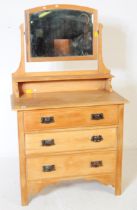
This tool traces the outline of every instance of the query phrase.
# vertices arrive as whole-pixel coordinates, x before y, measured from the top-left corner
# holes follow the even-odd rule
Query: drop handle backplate
[[[54,121],[55,121],[53,116],[47,116],[45,117],[41,117],[41,123],[43,124],[47,124],[54,123]]]
[[[91,114],[91,120],[100,120],[104,119],[104,114],[102,113],[94,113],[96,114]]]
[[[103,162],[100,160],[98,161],[91,161],[90,165],[92,168],[96,168],[101,167],[103,166]]]
[[[45,172],[51,172],[56,170],[55,165],[45,165],[42,167],[42,171]]]
[[[91,141],[95,142],[99,142],[103,141],[103,139],[102,135],[96,135],[91,137]]]
[[[46,146],[51,146],[55,145],[54,139],[44,139],[46,140],[41,140],[41,144],[43,147]]]

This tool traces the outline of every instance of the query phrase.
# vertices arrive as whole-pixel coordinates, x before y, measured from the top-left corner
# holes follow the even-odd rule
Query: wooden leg
[[[22,206],[24,206],[28,205],[28,200],[25,196],[21,196],[21,202]]]
[[[27,186],[26,169],[26,162],[25,149],[25,145],[24,130],[23,113],[23,111],[18,111],[18,134],[19,146],[19,150],[20,166],[20,177],[21,193],[21,199],[22,205],[27,205],[28,203],[28,197]]]
[[[121,186],[122,182],[121,184],[122,170],[122,153],[123,137],[123,114],[124,108],[123,110],[124,106],[123,105],[119,105],[118,107],[119,113],[119,122],[118,129],[117,133],[118,131],[117,137],[118,135],[117,144],[117,154],[116,169],[115,187],[115,195],[121,195]]]
[[[22,206],[24,206],[28,204],[28,194],[26,188],[26,186],[23,187],[21,183],[21,202]]]
[[[117,196],[121,195],[121,186],[116,186],[115,189],[115,195]]]
[[[21,192],[21,204],[24,206],[28,204],[28,191],[27,187],[26,174],[26,165],[23,165],[26,160],[22,160],[24,159],[22,157],[20,160],[20,178]]]

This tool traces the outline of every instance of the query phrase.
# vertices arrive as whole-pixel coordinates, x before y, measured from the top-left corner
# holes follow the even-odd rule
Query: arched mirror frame
[[[40,62],[45,61],[43,62],[50,61],[62,61],[81,60],[95,60],[97,59],[98,51],[97,47],[98,37],[97,35],[98,31],[98,21],[97,10],[90,8],[81,6],[71,5],[51,5],[47,6],[39,7],[31,9],[25,11],[26,25],[25,23],[26,39],[26,49],[27,61],[30,62]],[[70,10],[74,10],[86,12],[91,13],[93,16],[93,53],[92,55],[74,56],[68,56],[50,57],[33,57],[31,56],[31,52],[30,33],[30,15],[34,13],[40,12],[48,10],[59,10],[57,9],[63,10],[65,9]]]
[[[52,6],[41,7],[30,9],[26,11],[27,15],[29,15],[31,11],[32,12],[41,11],[42,9],[45,10],[45,8],[50,9],[54,7],[59,8],[59,7],[66,8],[81,9],[82,11],[84,10],[95,14],[94,27],[94,32],[96,32],[94,35],[97,40],[94,44],[95,45],[94,50],[95,48],[96,56],[94,53],[94,59],[97,60],[97,68],[93,70],[89,70],[83,69],[84,70],[64,71],[60,71],[40,72],[42,71],[34,72],[27,72],[26,69],[26,62],[25,49],[26,47],[28,52],[28,39],[25,47],[24,30],[24,24],[21,24],[20,28],[21,36],[21,55],[20,64],[18,68],[15,73],[12,74],[13,92],[16,98],[20,97],[20,85],[23,83],[27,83],[33,81],[33,82],[40,81],[66,81],[73,80],[77,81],[96,80],[107,80],[107,83],[106,88],[110,90],[112,89],[111,86],[111,81],[112,75],[110,74],[110,70],[104,65],[102,53],[102,31],[103,27],[101,23],[97,23],[97,11],[94,9],[85,7],[70,5],[50,5]],[[51,61],[55,61],[55,58],[52,58]],[[67,59],[66,58],[63,57],[63,60]],[[75,56],[74,55],[74,60],[76,60]],[[37,60],[33,60],[37,62],[39,61]],[[70,60],[69,56],[68,60]],[[89,61],[89,56],[88,59]]]

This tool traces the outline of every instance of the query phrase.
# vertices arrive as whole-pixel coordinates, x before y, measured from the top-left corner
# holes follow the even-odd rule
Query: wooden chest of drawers
[[[33,195],[41,190],[48,185],[60,182],[64,180],[82,179],[89,180],[95,180],[107,185],[110,184],[115,187],[115,194],[117,195],[121,194],[121,175],[122,153],[123,117],[123,109],[125,100],[114,92],[108,93],[108,97],[106,103],[100,101],[96,103],[91,100],[91,104],[86,105],[86,100],[83,105],[82,92],[78,92],[81,94],[81,101],[80,106],[76,103],[77,99],[75,95],[75,106],[68,105],[68,107],[61,103],[51,108],[47,103],[47,107],[41,109],[37,107],[30,109],[27,104],[27,109],[23,108],[18,111],[19,138],[20,154],[21,187],[22,193],[22,200],[23,204],[26,204],[30,195]],[[90,93],[88,92],[84,92],[84,97]],[[101,91],[102,95],[107,93]],[[31,100],[35,100],[32,97]],[[112,100],[112,95],[113,97],[113,103]],[[91,95],[93,94],[91,90]]]
[[[46,186],[60,182],[64,180],[83,179],[88,181],[95,180],[107,185],[112,185],[115,189],[115,194],[120,195],[121,191],[122,152],[123,132],[123,114],[125,99],[112,90],[111,82],[112,78],[110,71],[105,65],[103,61],[102,48],[102,24],[98,23],[98,17],[96,9],[72,5],[48,5],[26,10],[26,32],[21,24],[21,59],[19,67],[16,72],[12,74],[13,93],[12,98],[12,108],[18,112],[18,123],[19,145],[20,169],[21,191],[22,206],[28,204],[29,197],[39,192]],[[29,72],[25,70],[26,62],[26,58],[28,62],[55,61],[76,61],[88,60],[92,63],[72,62],[73,69],[69,69],[71,65],[63,64],[69,71],[50,71],[46,68],[46,72],[33,72],[33,69]],[[63,40],[68,39],[68,34],[66,30],[66,37],[64,31],[66,23],[70,29],[69,48],[71,50],[64,55],[56,55],[54,43],[58,39],[61,44]],[[59,28],[53,27],[51,22],[47,22],[53,17],[54,12],[58,13],[57,20],[61,20],[61,24]],[[68,21],[64,20],[62,25],[62,17],[70,19]],[[51,31],[51,37],[47,34],[46,30]],[[62,11],[67,13],[67,15],[60,15]],[[76,14],[76,20],[70,21]],[[65,45],[61,45],[59,48],[66,47]],[[74,15],[68,16],[69,12]],[[74,25],[78,26],[76,31]],[[59,37],[63,32],[63,36]],[[78,70],[74,70],[76,66]],[[26,45],[23,41],[26,40]],[[24,40],[24,33],[26,36]]]
[[[63,178],[92,175],[103,173],[115,173],[116,161],[117,134],[118,116],[118,105],[113,105],[111,106],[100,106],[86,107],[72,108],[52,109],[32,111],[25,111],[24,114],[25,148],[27,156],[26,165],[27,177],[28,181],[32,181],[42,179]],[[106,125],[110,126],[114,125],[114,127],[110,127],[94,128],[94,126],[106,126]],[[107,149],[108,153],[100,151],[102,149]]]

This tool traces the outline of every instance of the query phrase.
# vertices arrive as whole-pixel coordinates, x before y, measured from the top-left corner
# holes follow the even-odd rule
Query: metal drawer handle
[[[54,139],[45,139],[47,140],[42,140],[41,142],[43,147],[44,146],[50,146],[55,145]]]
[[[54,123],[54,117],[52,116],[48,116],[50,117],[41,117],[41,123],[43,124],[47,124]]]
[[[103,162],[101,161],[92,161],[90,164],[90,166],[94,168],[101,167],[103,166]]]
[[[92,114],[91,117],[92,120],[99,120],[104,119],[104,117],[103,113],[95,113],[97,114]]]
[[[44,165],[43,168],[43,172],[51,172],[56,170],[55,167],[55,165]]]
[[[102,135],[96,135],[98,136],[93,136],[91,137],[91,141],[95,142],[99,142],[103,141],[103,139]]]

